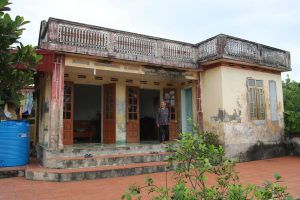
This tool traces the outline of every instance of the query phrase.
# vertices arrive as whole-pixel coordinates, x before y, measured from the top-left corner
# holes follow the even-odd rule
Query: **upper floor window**
[[[263,80],[257,80],[250,78],[247,79],[248,94],[248,98],[250,119],[253,120],[264,120],[265,118],[265,100],[264,95]]]

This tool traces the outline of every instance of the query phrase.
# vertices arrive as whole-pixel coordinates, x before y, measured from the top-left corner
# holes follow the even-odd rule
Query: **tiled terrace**
[[[82,181],[66,182],[63,183],[59,182],[52,182],[32,181],[26,180],[22,177],[0,179],[0,199],[10,200],[13,199],[20,199],[24,200],[28,199],[33,200],[41,200],[54,199],[58,200],[79,199],[107,200],[116,199],[120,199],[123,192],[127,189],[130,184],[135,183],[143,184],[144,178],[149,175],[138,175],[136,176],[124,177],[103,179]],[[295,197],[300,197],[300,174],[299,170],[300,162],[300,157],[283,157],[281,158],[277,158],[265,160],[240,163],[237,166],[237,170],[240,174],[241,180],[243,183],[252,182],[250,183],[262,184],[265,179],[273,180],[273,174],[277,172],[283,176],[284,180],[284,184],[288,187],[288,191]],[[157,184],[165,184],[165,172],[161,173],[151,174]],[[168,172],[168,178],[170,179],[172,172]]]

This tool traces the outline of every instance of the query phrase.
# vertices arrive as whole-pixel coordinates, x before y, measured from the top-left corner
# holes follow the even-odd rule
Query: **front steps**
[[[26,169],[25,174],[26,179],[32,180],[55,181],[61,182],[70,181],[87,180],[103,178],[109,178],[125,176],[130,176],[135,175],[152,173],[159,172],[163,172],[168,170],[168,162],[150,162],[148,163],[127,164],[125,165],[108,166],[92,167],[87,168],[67,169],[53,169],[45,168],[38,166],[31,166]]]
[[[53,157],[48,159],[47,162],[47,168],[65,169],[68,168],[85,168],[89,167],[108,166],[123,165],[135,163],[159,162],[166,160],[169,153],[167,152],[151,152],[149,153],[127,154],[106,155],[94,156],[91,154],[85,154],[84,156],[68,157]]]
[[[43,166],[36,164],[29,165],[25,171],[25,178],[31,180],[59,181],[64,181],[87,180],[101,178],[108,178],[124,176],[128,176],[151,173],[168,171],[169,169],[167,159],[170,153],[165,151],[165,145],[157,144],[149,144],[145,145],[141,144],[136,145],[112,146],[97,146],[89,148],[85,147],[77,147],[73,148],[69,147],[61,151],[54,152],[47,149],[43,149]]]

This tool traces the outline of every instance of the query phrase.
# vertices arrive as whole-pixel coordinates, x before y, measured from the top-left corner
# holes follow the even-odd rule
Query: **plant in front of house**
[[[20,90],[24,87],[33,84],[34,82],[35,67],[41,58],[41,56],[36,54],[35,50],[33,46],[29,45],[24,46],[19,40],[24,30],[24,25],[30,22],[24,20],[24,18],[20,16],[16,16],[13,20],[10,15],[6,12],[11,9],[7,6],[10,4],[9,0],[0,0],[0,96],[0,100],[2,104],[9,102],[18,105],[22,97]]]
[[[153,200],[225,200],[239,200],[256,199],[261,200],[274,199],[283,200],[292,198],[286,191],[286,187],[280,185],[281,179],[280,175],[275,175],[275,181],[271,182],[267,182],[262,186],[253,185],[253,184],[245,186],[240,183],[238,175],[235,170],[235,162],[229,160],[224,157],[224,151],[222,146],[213,144],[218,142],[207,138],[217,138],[211,136],[211,133],[185,133],[180,136],[181,138],[176,145],[168,146],[173,153],[169,158],[170,166],[174,168],[174,176],[171,178],[175,181],[174,185],[168,186],[167,181],[165,186],[160,186],[156,185],[154,180],[150,177],[145,180],[146,185],[142,186],[134,184],[123,194],[122,199],[130,200],[133,199],[143,199],[142,191],[146,191],[151,194]],[[208,182],[209,177],[215,180]]]

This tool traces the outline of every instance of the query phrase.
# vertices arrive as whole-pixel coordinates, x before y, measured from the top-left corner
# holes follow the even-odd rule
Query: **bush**
[[[232,200],[240,200],[255,199],[259,200],[276,199],[280,200],[293,199],[286,191],[286,187],[281,186],[277,183],[281,181],[280,175],[275,175],[275,181],[271,182],[267,181],[263,186],[250,185],[244,186],[239,182],[239,177],[235,170],[235,163],[225,158],[223,148],[219,145],[214,144],[216,136],[212,133],[200,134],[185,133],[180,135],[180,139],[175,145],[171,145],[168,147],[170,151],[174,152],[169,158],[170,166],[174,168],[175,171],[174,176],[176,183],[174,186],[168,186],[162,187],[155,185],[154,180],[149,177],[145,180],[146,185],[142,186],[134,185],[130,186],[128,190],[123,194],[122,199],[130,200],[133,199],[142,199],[141,191],[144,189],[148,189],[148,193],[153,195],[153,200]],[[208,174],[212,174],[216,179],[215,185],[207,184]]]

